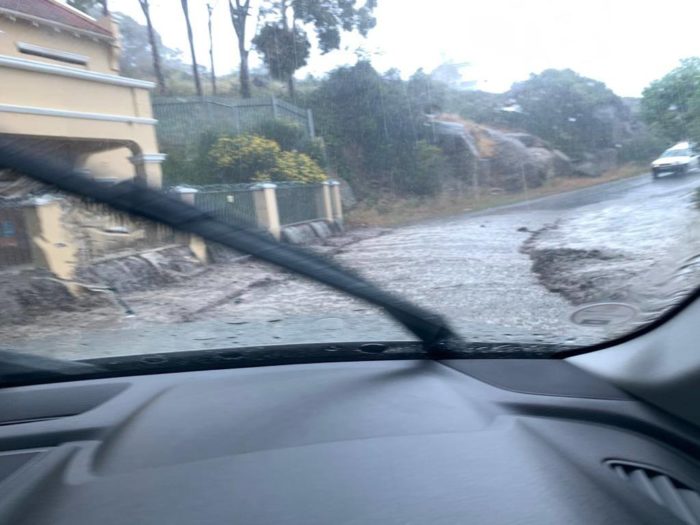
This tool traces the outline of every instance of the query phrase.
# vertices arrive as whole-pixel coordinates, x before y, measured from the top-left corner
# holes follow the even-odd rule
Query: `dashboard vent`
[[[633,485],[638,490],[661,506],[665,507],[686,523],[693,525],[700,525],[700,495],[693,489],[666,474],[645,466],[611,460],[608,465],[618,476]]]

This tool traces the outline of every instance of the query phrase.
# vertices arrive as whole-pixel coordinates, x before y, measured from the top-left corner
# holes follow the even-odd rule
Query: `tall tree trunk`
[[[231,19],[238,41],[238,48],[240,60],[239,73],[239,77],[241,94],[243,98],[251,98],[249,70],[248,61],[248,51],[245,44],[246,32],[246,22],[249,15],[250,0],[235,0],[235,7],[234,0],[229,0],[229,10]]]
[[[212,15],[214,7],[211,3],[207,3],[208,17],[208,27],[210,46],[210,59],[211,77],[212,93],[215,97],[217,95],[216,76],[215,72],[214,55],[213,33],[212,30]]]
[[[153,65],[157,86],[157,92],[161,95],[165,95],[167,91],[160,60],[160,56],[150,15],[150,9],[149,0],[139,0],[142,9],[146,20],[147,30],[149,42],[151,48]]]
[[[200,98],[203,94],[197,61],[194,46],[192,29],[189,15],[188,0],[181,0],[182,9],[185,17],[187,31],[191,56],[192,62],[192,68],[196,93]]]

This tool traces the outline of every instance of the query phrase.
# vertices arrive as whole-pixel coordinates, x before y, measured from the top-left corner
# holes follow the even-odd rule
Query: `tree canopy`
[[[295,27],[291,30],[286,30],[278,24],[265,24],[253,40],[253,44],[262,57],[269,70],[271,77],[277,80],[288,81],[294,74],[296,70],[306,65],[311,47],[306,34],[300,29]]]
[[[439,186],[437,179],[439,171],[433,165],[441,159],[439,149],[427,143],[430,127],[426,125],[424,92],[419,77],[407,82],[401,79],[396,71],[390,71],[381,76],[367,61],[359,61],[355,66],[335,69],[311,95],[309,102],[313,108],[319,130],[326,142],[329,153],[339,171],[355,183],[355,187],[359,192],[381,189],[402,193],[429,194]]]
[[[508,95],[514,100],[511,120],[528,131],[543,138],[562,150],[575,157],[586,151],[615,146],[615,123],[618,117],[626,111],[623,101],[601,82],[582,76],[571,70],[555,70],[551,69],[530,77],[527,81],[514,84]]]
[[[681,60],[681,65],[660,79],[655,81],[644,90],[641,106],[642,117],[652,128],[658,134],[670,142],[686,139],[700,140],[700,57],[693,57]]]

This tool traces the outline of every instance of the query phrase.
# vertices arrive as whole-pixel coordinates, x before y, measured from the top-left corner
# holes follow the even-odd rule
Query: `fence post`
[[[257,225],[267,230],[273,235],[275,239],[279,240],[281,235],[281,229],[276,194],[276,185],[271,183],[261,183],[253,186],[253,195]]]
[[[331,195],[331,184],[329,181],[325,181],[320,184],[317,200],[317,206],[320,213],[320,218],[332,223],[334,219]]]
[[[272,96],[271,99],[272,108],[273,116],[274,119],[278,119],[279,115],[276,97]]]
[[[195,256],[200,262],[205,264],[208,262],[208,258],[206,242],[201,237],[191,234],[189,238],[189,248]],[[198,193],[198,189],[183,186],[179,186],[173,189],[178,193],[180,199],[184,202],[191,205],[195,206],[196,193]]]
[[[308,130],[310,138],[315,138],[315,129],[312,110],[311,109],[307,109],[307,114]]]
[[[330,190],[332,203],[333,217],[334,222],[340,227],[342,227],[343,221],[343,216],[342,203],[340,191],[340,182],[336,181],[330,181]]]

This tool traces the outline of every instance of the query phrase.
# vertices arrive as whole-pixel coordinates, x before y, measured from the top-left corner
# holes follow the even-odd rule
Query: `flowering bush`
[[[274,181],[319,182],[326,179],[326,175],[316,162],[307,155],[296,151],[282,151],[277,142],[255,135],[246,134],[233,137],[220,137],[212,148],[209,154],[216,167],[220,170],[221,177],[227,182]]]
[[[309,183],[325,181],[327,177],[324,172],[314,160],[305,154],[294,151],[284,151],[278,155],[276,165],[272,173],[270,180],[283,181],[292,181]]]
[[[281,152],[279,145],[274,141],[257,136],[244,134],[233,137],[220,137],[210,151],[210,156],[214,163],[220,170],[222,177],[228,182],[248,182],[252,180],[266,180],[277,164],[277,158]]]

